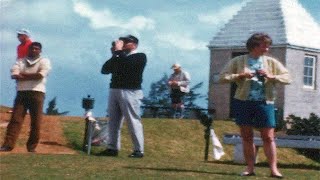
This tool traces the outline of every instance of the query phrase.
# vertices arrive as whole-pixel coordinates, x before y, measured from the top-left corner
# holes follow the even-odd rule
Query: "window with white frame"
[[[304,61],[304,72],[303,77],[304,87],[307,88],[315,89],[316,69],[315,64],[316,66],[316,58],[317,57],[313,56],[306,55]]]

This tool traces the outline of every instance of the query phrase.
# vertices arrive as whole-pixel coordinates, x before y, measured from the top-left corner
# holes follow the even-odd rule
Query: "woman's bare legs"
[[[263,141],[263,146],[266,157],[267,157],[271,172],[272,175],[282,176],[277,167],[277,162],[276,145],[274,139],[274,128],[263,128],[259,131],[261,132],[261,137]]]
[[[250,126],[240,126],[240,132],[241,134],[243,147],[244,157],[247,164],[247,168],[246,168],[245,172],[252,173],[254,172],[255,157],[256,151],[255,146],[253,140],[253,128]]]

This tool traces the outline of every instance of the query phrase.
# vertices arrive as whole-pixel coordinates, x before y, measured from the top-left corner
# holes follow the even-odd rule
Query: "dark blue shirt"
[[[101,72],[103,74],[112,74],[110,86],[110,88],[121,89],[141,89],[142,79],[143,73],[147,60],[146,55],[143,53],[136,53],[128,55],[123,51],[115,51],[112,57],[107,61],[106,61],[102,67]]]

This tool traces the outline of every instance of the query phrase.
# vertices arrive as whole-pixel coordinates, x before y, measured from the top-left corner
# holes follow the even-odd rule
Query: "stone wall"
[[[297,116],[305,117],[309,117],[310,113],[312,112],[320,115],[320,89],[319,91],[320,85],[320,65],[319,61],[320,53],[313,52],[294,49],[287,49],[287,66],[292,75],[293,81],[291,85],[286,86],[285,92],[286,94],[285,99],[285,103],[284,116],[288,116],[289,114],[293,114]],[[309,89],[304,87],[303,80],[303,75],[304,59],[306,55],[311,55],[316,57],[316,85],[315,89]]]

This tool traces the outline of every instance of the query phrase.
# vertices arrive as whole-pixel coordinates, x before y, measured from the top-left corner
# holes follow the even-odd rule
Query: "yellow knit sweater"
[[[239,74],[245,72],[249,72],[250,70],[248,66],[248,55],[244,55],[233,58],[228,63],[223,69],[220,74],[219,83],[226,83],[235,82],[237,85],[237,87],[234,98],[241,100],[247,100],[250,88],[250,84],[251,80],[247,78],[239,78]],[[277,60],[271,57],[266,56],[262,56],[263,60],[263,69],[270,74],[275,75],[275,79],[271,80],[266,78],[264,86],[265,88],[266,101],[273,102],[275,98],[274,88],[277,83],[286,84],[290,84],[292,80],[287,69]]]

